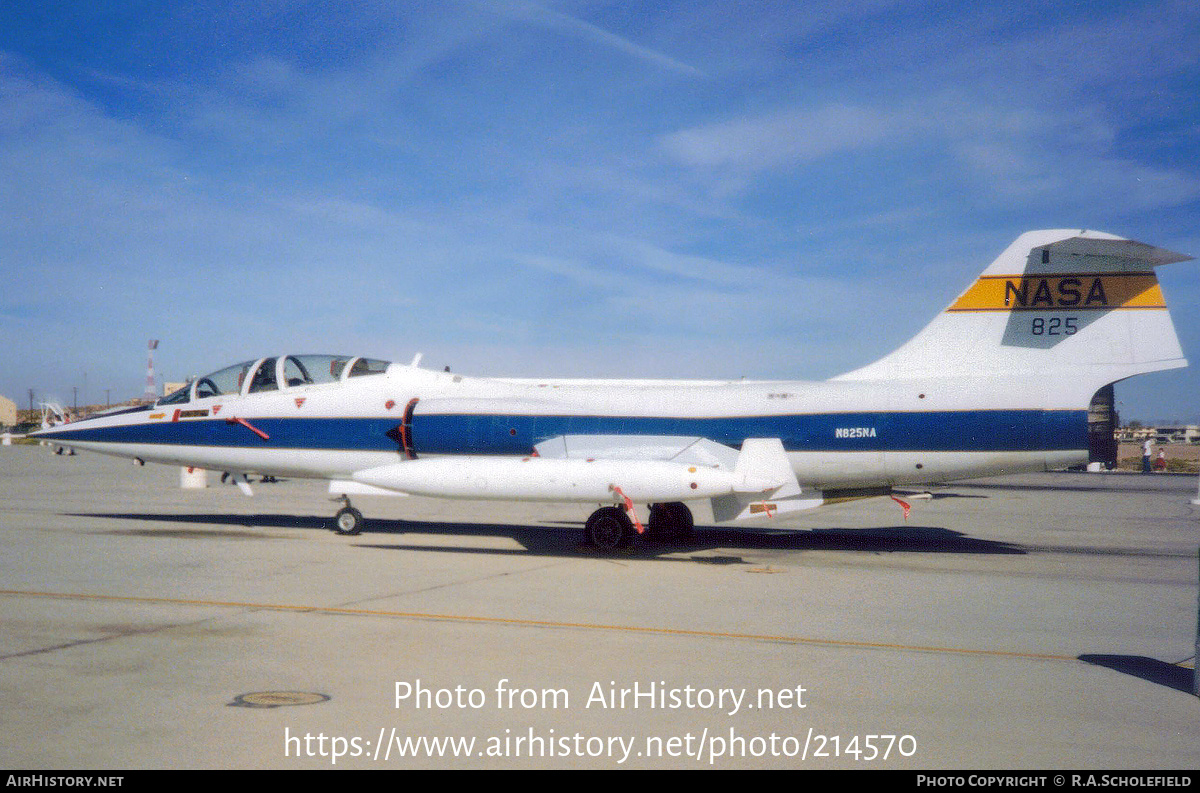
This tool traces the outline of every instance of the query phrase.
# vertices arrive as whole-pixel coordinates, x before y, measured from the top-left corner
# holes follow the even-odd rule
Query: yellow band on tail
[[[974,311],[1087,310],[1139,309],[1165,309],[1166,305],[1154,272],[1137,273],[982,276],[946,310],[951,312]]]

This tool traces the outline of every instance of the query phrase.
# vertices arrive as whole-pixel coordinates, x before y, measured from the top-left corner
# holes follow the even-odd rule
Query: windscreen
[[[354,356],[320,355],[302,355],[298,356],[288,356],[285,360],[284,374],[287,387],[335,382],[339,380],[346,365]]]
[[[190,399],[190,394],[191,384],[189,383],[183,387],[160,399],[156,404],[160,405],[187,403]]]
[[[348,376],[353,377],[375,374],[380,374],[385,372],[390,363],[389,361],[363,358],[359,358],[354,363]]]
[[[202,398],[220,395],[238,394],[253,361],[246,361],[226,368],[200,378],[197,384],[197,398]]]

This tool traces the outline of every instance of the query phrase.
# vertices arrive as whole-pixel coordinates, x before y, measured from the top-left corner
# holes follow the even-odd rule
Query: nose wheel
[[[346,497],[344,507],[335,514],[334,532],[343,535],[357,535],[361,533],[365,522],[362,513],[352,507]]]

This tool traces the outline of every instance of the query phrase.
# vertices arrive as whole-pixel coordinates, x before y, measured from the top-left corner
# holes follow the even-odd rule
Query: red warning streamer
[[[626,511],[631,515],[638,534],[643,534],[645,530],[637,515],[634,505],[631,499],[623,493],[620,487],[611,484],[612,491],[623,500]]]
[[[240,424],[253,432],[264,440],[269,440],[269,436],[266,433],[250,424],[249,422],[244,419],[237,417],[230,417],[225,420],[227,424]]]

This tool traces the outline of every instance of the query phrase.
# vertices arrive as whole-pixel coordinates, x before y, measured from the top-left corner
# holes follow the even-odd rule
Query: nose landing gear
[[[335,514],[334,532],[343,535],[357,535],[361,533],[365,523],[362,513],[351,506],[348,496],[342,496],[344,507]]]

